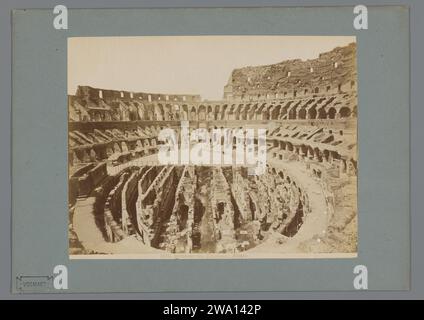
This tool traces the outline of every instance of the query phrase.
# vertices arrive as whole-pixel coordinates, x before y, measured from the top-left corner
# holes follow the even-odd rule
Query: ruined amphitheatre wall
[[[347,46],[342,47],[338,47],[328,52],[321,53],[318,58],[304,61],[299,59],[283,61],[275,64],[260,66],[251,66],[233,70],[224,91],[224,99],[230,100],[233,99],[249,100],[290,97],[295,97],[310,96],[320,94],[333,94],[341,92],[347,92],[356,90],[356,80],[357,76],[356,59],[356,44],[352,43]]]

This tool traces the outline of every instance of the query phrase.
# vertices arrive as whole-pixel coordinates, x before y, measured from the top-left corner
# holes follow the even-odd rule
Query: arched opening
[[[234,119],[236,120],[240,120],[240,108],[243,106],[241,105],[237,106],[235,106],[234,109]]]
[[[154,120],[156,119],[155,115],[152,110],[148,110],[147,112],[148,120]]]
[[[134,106],[130,106],[129,109],[129,119],[130,121],[134,121],[138,120],[138,115],[137,108]]]
[[[335,116],[337,112],[335,108],[333,107],[331,107],[328,111],[328,119],[335,119]]]
[[[298,118],[301,119],[306,119],[306,110],[305,108],[301,108],[303,109],[299,110]]]
[[[119,153],[121,152],[121,148],[119,147],[118,143],[114,143],[113,148],[114,153]]]
[[[174,120],[180,120],[180,109],[179,105],[175,104],[174,106],[173,104],[173,108]]]
[[[294,149],[293,145],[291,144],[293,143],[287,142],[286,147],[288,151],[293,151]]]
[[[292,119],[296,119],[296,112],[297,106],[292,107],[289,111],[289,115],[288,115],[289,117],[287,118]]]
[[[257,110],[258,106],[257,104],[256,104],[252,106],[249,111],[248,116],[249,119],[247,120],[253,120],[255,115],[255,111]]]
[[[241,120],[247,120],[248,115],[248,111],[250,107],[250,105],[246,105],[243,109],[242,113],[241,114]]]
[[[166,104],[165,109],[165,120],[173,120],[173,116],[172,109],[170,104]]]
[[[322,162],[322,154],[318,148],[315,148],[314,150],[315,158],[320,162]]]
[[[309,159],[313,159],[314,155],[314,151],[312,147],[311,146],[307,146],[307,156]]]
[[[308,111],[308,118],[311,119],[316,119],[317,113],[317,112],[315,107],[311,107]]]
[[[191,108],[190,119],[191,120],[197,120],[196,114],[196,110],[194,106]]]
[[[207,115],[207,119],[209,120],[213,120],[214,118],[214,116],[212,110],[212,106],[208,106]]]
[[[232,120],[236,119],[234,117],[234,113],[235,105],[232,105],[229,110],[228,114],[227,115],[227,119],[225,120]]]
[[[90,157],[86,150],[82,150],[80,154],[80,158],[83,163],[87,163],[91,161],[90,158]]]
[[[109,145],[106,149],[106,153],[107,157],[109,157],[114,153],[113,148],[112,149]]]
[[[97,156],[95,151],[94,149],[90,149],[89,156],[91,161],[94,162],[97,160]]]
[[[215,106],[214,116],[214,120],[220,120],[220,115],[219,117],[220,111],[220,106],[218,105]]]
[[[156,119],[160,121],[163,121],[164,119],[164,110],[162,104],[157,104],[159,105],[156,105],[155,109]]]
[[[330,152],[328,150],[324,150],[323,155],[324,158],[326,162],[329,162],[330,158]]]
[[[217,220],[219,221],[222,217],[224,213],[225,205],[223,202],[219,202],[217,205]]]
[[[346,164],[346,160],[344,159],[342,159],[340,165],[340,169],[342,173],[346,173],[347,169],[346,171],[347,167]]]
[[[101,116],[99,112],[95,112],[94,117],[94,121],[102,121]]]
[[[300,148],[300,155],[302,156],[306,156],[308,151],[308,147],[305,145],[301,145]]]
[[[281,107],[281,105],[278,105],[274,107],[271,113],[271,119],[273,120],[277,120],[280,113]]]
[[[339,113],[341,118],[346,118],[350,116],[351,114],[351,110],[347,107],[342,107],[339,111]]]
[[[228,105],[224,105],[221,109],[221,115],[220,119],[223,120],[225,119],[226,112],[228,107]]]
[[[187,105],[183,105],[182,107],[181,118],[183,120],[189,120],[188,115],[188,107]]]
[[[318,119],[326,119],[326,113],[324,108],[322,108],[318,110]]]

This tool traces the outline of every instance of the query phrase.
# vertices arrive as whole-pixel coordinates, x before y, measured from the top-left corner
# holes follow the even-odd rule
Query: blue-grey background
[[[152,11],[142,18],[139,11],[122,11],[121,14],[136,15],[133,19],[118,19],[112,17],[113,11],[70,11],[68,31],[56,31],[51,27],[52,11],[37,11],[31,19],[22,18],[19,25],[23,39],[17,39],[14,46],[22,46],[14,56],[15,61],[23,61],[16,66],[14,79],[18,84],[15,94],[14,126],[22,133],[14,136],[14,186],[20,194],[15,203],[14,223],[23,236],[14,237],[16,269],[14,273],[48,274],[55,264],[67,264],[70,272],[70,289],[87,291],[108,290],[119,285],[120,290],[174,291],[181,290],[195,291],[199,290],[222,291],[352,290],[353,266],[360,263],[368,265],[371,290],[404,288],[408,283],[409,256],[408,181],[409,118],[408,113],[408,32],[407,9],[402,9],[395,14],[388,8],[370,8],[370,30],[356,32],[352,27],[352,8],[333,8],[337,12],[310,10],[303,12],[292,9],[287,11],[263,10],[254,14],[214,10],[201,17],[182,11],[159,12],[160,19],[156,19]],[[359,95],[360,178],[359,203],[360,241],[359,258],[354,260],[210,261],[173,261],[169,262],[141,261],[68,261],[66,247],[66,207],[63,201],[66,197],[66,131],[63,124],[66,118],[66,57],[66,37],[82,35],[140,35],[144,34],[336,34],[354,34],[358,35]],[[269,293],[200,293],[118,295],[118,297],[159,298],[245,298],[358,297],[377,297],[370,292],[334,293]],[[10,288],[10,204],[10,189],[2,193],[2,228],[0,245],[6,259],[0,260],[6,275],[0,279],[6,293]],[[414,273],[423,263],[413,250],[412,292],[397,293],[402,297],[423,294],[422,278]],[[2,109],[0,130],[6,141],[10,140],[10,121],[3,109],[9,109],[7,90],[1,96],[6,104]],[[9,161],[8,153],[2,153],[6,168],[1,173],[2,183],[10,184]],[[1,76],[10,75],[10,61],[1,66]],[[95,7],[95,2],[76,5],[63,1],[69,7]],[[420,217],[415,213],[412,228],[418,228]],[[5,89],[10,89],[10,77],[5,79]],[[29,3],[22,2],[22,7],[34,7],[34,2]],[[227,6],[241,5],[241,2],[226,2]],[[53,7],[56,3],[46,4],[42,7]],[[185,7],[194,3],[180,2]],[[10,52],[1,48],[10,59]],[[16,8],[19,1],[8,7]],[[125,7],[123,2],[114,6]],[[102,297],[117,297],[109,294]],[[216,6],[224,4],[215,1]]]

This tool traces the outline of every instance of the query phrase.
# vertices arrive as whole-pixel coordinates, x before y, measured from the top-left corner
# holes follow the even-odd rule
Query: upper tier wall
[[[276,64],[261,66],[246,67],[233,70],[228,82],[224,89],[224,99],[229,99],[254,100],[264,98],[273,98],[307,96],[317,94],[356,91],[357,83],[356,50],[356,42],[343,47],[338,47],[326,53],[321,53],[317,59],[303,61],[299,59],[284,61]]]
[[[253,101],[225,101],[181,103],[162,103],[158,102],[146,103],[140,103],[135,100],[120,101],[118,107],[109,105],[100,100],[100,105],[83,106],[75,100],[75,96],[69,96],[69,121],[81,122],[93,121],[98,122],[131,121],[145,120],[154,121],[164,121],[185,120],[198,121],[221,120],[269,120],[322,119],[337,119],[357,116],[357,97],[356,92],[345,93],[318,95],[307,97],[272,99],[264,99]]]
[[[175,94],[162,94],[154,93],[134,92],[114,90],[110,90],[90,87],[91,86],[78,86],[75,96],[81,101],[85,101],[90,100],[96,101],[102,99],[107,103],[111,103],[115,102],[119,100],[132,100],[134,99],[141,102],[167,101],[184,102],[196,102],[201,100],[200,95],[186,94],[179,95]]]

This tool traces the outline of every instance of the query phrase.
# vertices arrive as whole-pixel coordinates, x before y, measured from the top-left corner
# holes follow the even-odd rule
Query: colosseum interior
[[[318,58],[309,60],[290,60],[263,66],[250,66],[233,70],[227,84],[223,84],[223,98],[219,101],[207,101],[196,95],[179,95],[99,89],[80,85],[74,95],[68,95],[69,253],[73,256],[100,254],[135,254],[141,256],[168,256],[206,254],[239,254],[253,257],[319,253],[355,254],[357,250],[357,85],[356,44],[352,43],[320,54]],[[161,129],[171,128],[179,132],[182,121],[188,121],[190,131],[200,128],[210,131],[217,128],[266,129],[267,160],[265,174],[249,175],[244,165],[164,165],[158,162],[158,150],[162,142],[157,138]]]

